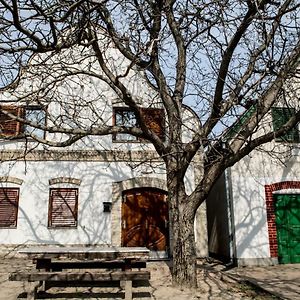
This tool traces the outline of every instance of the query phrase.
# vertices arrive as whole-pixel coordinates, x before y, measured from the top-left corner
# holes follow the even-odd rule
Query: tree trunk
[[[194,215],[189,208],[189,204],[187,202],[187,196],[185,192],[183,184],[177,184],[175,188],[174,184],[173,189],[169,189],[170,226],[171,226],[172,249],[173,259],[173,265],[172,276],[173,284],[188,287],[197,287],[196,268],[196,252],[194,230]]]
[[[177,285],[191,287],[197,287],[196,268],[196,254],[195,247],[194,226],[194,221],[183,217],[180,223],[174,224],[173,229],[173,269],[172,273],[173,283]]]

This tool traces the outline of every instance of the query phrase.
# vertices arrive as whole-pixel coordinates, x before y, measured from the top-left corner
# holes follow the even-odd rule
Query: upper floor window
[[[62,227],[66,228],[67,227],[77,227],[78,203],[78,188],[51,188],[50,193],[49,202],[48,227],[53,228]]]
[[[19,117],[23,118],[24,114],[24,111],[22,107],[10,106],[1,106],[0,109],[0,135],[3,136],[14,136],[19,135],[22,131],[22,124],[7,114],[5,113],[8,113],[17,117]]]
[[[19,199],[19,188],[0,188],[0,228],[16,228],[17,226],[18,205]]]
[[[291,117],[295,115],[296,111],[295,108],[281,107],[273,107],[271,113],[272,113],[273,127],[274,131],[275,131],[281,128]],[[275,139],[275,141],[280,142],[298,143],[300,141],[299,138],[299,133],[298,124],[297,126],[291,129],[285,134],[282,136]]]
[[[29,107],[25,107],[25,119],[30,122],[35,123],[38,125],[44,126],[46,123],[46,111],[39,106],[27,106]],[[24,133],[32,134],[40,138],[44,138],[45,132],[44,130],[30,126],[30,125],[25,124],[24,129]]]
[[[164,138],[164,116],[163,109],[153,108],[140,108],[140,111],[143,116],[147,126],[156,134],[161,138]],[[125,107],[113,108],[113,125],[119,126],[130,127],[139,127],[135,113],[129,108]],[[129,141],[141,141],[141,139],[129,134],[119,133],[113,135],[113,140],[116,141],[128,142]]]
[[[113,118],[115,127],[116,126],[132,127],[136,127],[137,125],[137,121],[136,116],[134,112],[128,108],[122,108],[124,107],[120,108],[114,108],[114,118]],[[123,133],[119,133],[114,135],[113,136],[113,140],[118,141],[138,141],[137,137],[134,136],[129,134]]]
[[[36,135],[37,137],[44,138],[44,131],[40,129],[24,124],[13,117],[9,116],[7,113],[11,114],[17,118],[18,117],[26,120],[30,122],[35,123],[38,125],[45,125],[46,121],[46,111],[39,106],[28,106],[24,107],[12,106],[0,106],[0,136],[17,136],[23,133],[32,134]]]

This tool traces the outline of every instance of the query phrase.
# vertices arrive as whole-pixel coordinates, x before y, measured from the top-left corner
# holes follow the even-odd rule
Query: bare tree
[[[53,69],[61,69],[61,77],[47,82],[49,100],[56,93],[56,81],[74,76],[89,77],[105,82],[115,93],[117,98],[135,112],[139,126],[129,128],[109,125],[100,115],[93,103],[83,102],[84,98],[74,100],[77,106],[91,105],[97,121],[85,127],[75,118],[79,115],[73,111],[74,123],[67,127],[63,121],[64,114],[52,120],[52,127],[28,123],[50,133],[64,133],[65,140],[52,141],[33,136],[39,142],[56,146],[65,147],[88,135],[99,136],[120,133],[125,133],[144,138],[151,142],[165,163],[166,168],[173,241],[173,279],[175,283],[188,286],[196,286],[194,223],[195,213],[221,174],[256,148],[285,134],[299,122],[300,108],[279,130],[257,130],[278,99],[284,99],[288,89],[290,94],[298,85],[290,83],[297,79],[300,54],[299,33],[299,1],[289,0],[278,1],[262,0],[197,1],[193,0],[79,0],[75,1],[13,0],[0,0],[0,33],[1,75],[2,85],[7,85],[15,75],[14,68],[18,69],[30,62],[29,57],[34,53],[40,54],[40,60],[35,64],[31,60],[31,64],[37,71],[40,65],[52,64]],[[166,140],[149,128],[138,102],[124,83],[123,79],[133,70],[144,72],[149,84],[159,97],[165,111],[168,130]],[[73,56],[74,61],[79,63],[81,58],[88,58],[99,67],[81,70],[72,67],[67,71],[50,59],[53,54],[58,55],[65,49],[71,52],[74,47],[80,47],[81,57]],[[191,106],[198,114],[201,124],[200,128],[194,132],[190,142],[183,142],[182,133],[185,126],[182,113],[183,105]],[[184,183],[184,177],[192,160],[197,153],[201,154],[200,166],[203,173],[193,192],[188,195]],[[117,75],[104,50],[104,43],[113,44],[129,63],[121,74]],[[45,97],[45,89],[41,90],[36,83],[32,93],[38,100],[41,93]],[[247,122],[235,123],[249,108],[254,113],[248,114]],[[11,117],[26,123],[22,116],[16,117],[8,111],[2,111]]]

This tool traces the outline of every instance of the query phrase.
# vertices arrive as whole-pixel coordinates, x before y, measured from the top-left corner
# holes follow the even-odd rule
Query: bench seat
[[[108,282],[115,281],[125,281],[125,300],[132,300],[132,281],[145,280],[150,280],[150,272],[143,270],[136,270],[114,271],[82,271],[56,272],[32,271],[14,272],[10,274],[9,279],[11,281],[25,281],[29,282],[29,287],[27,295],[27,299],[30,300],[36,299],[36,295],[37,289],[42,283],[53,282],[66,282],[70,283],[75,282],[95,282],[104,281]]]
[[[44,259],[36,261],[36,269],[44,269],[48,271],[61,271],[65,269],[111,269],[109,270],[116,269],[120,269],[124,270],[128,267],[125,260],[123,261],[110,261],[106,262],[96,261],[60,261],[52,262],[51,259]],[[140,269],[142,268],[146,268],[146,261],[132,261],[129,265],[131,269],[136,268]]]

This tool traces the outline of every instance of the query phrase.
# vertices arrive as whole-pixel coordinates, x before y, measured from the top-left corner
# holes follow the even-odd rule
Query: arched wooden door
[[[168,212],[167,195],[164,191],[152,188],[138,188],[129,190],[123,192],[122,211],[122,246],[129,247],[146,247],[152,251],[164,251],[167,253],[168,244],[169,244]]]

